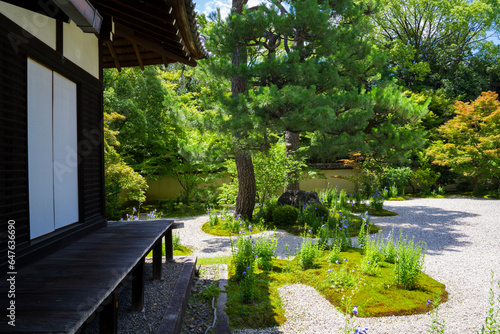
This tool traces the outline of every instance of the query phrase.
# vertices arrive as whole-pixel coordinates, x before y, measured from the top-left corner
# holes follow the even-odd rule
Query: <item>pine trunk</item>
[[[256,191],[256,185],[254,172],[254,168],[251,156],[248,151],[240,151],[235,156],[238,178],[238,196],[237,194],[235,213],[236,215],[241,214],[242,218],[249,220],[251,220],[255,205]]]
[[[235,147],[236,151],[235,160],[238,177],[238,193],[236,201],[235,215],[241,215],[241,217],[248,220],[252,219],[253,211],[255,206],[256,188],[256,183],[252,159],[250,153],[246,150],[239,147]],[[240,93],[244,93],[247,88],[245,77],[236,75],[232,77],[231,86],[232,97],[237,98]],[[242,48],[236,48],[231,56],[232,67],[236,68],[247,62],[246,50],[243,46]],[[248,0],[232,0],[232,6],[237,14],[241,14],[243,6]],[[245,138],[247,133],[237,133],[235,137],[237,143],[239,138]]]
[[[299,148],[299,143],[300,133],[296,132],[286,131],[285,134],[285,147],[286,153],[288,157],[296,158],[297,151]],[[300,187],[298,179],[300,171],[295,169],[287,175],[287,180],[285,186],[284,191],[293,190],[300,190]]]

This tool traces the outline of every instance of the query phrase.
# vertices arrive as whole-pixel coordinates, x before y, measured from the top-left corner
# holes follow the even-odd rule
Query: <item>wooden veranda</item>
[[[132,308],[138,311],[142,310],[144,301],[144,265],[146,255],[153,249],[153,279],[161,279],[162,257],[162,238],[166,239],[166,259],[172,259],[172,221],[137,221],[135,222],[114,222],[93,232],[77,241],[34,263],[12,274],[15,279],[14,287],[15,295],[15,322],[15,326],[8,325],[7,321],[0,322],[0,333],[75,333],[96,310],[101,310],[101,333],[115,333],[117,322],[116,310],[117,306],[116,288],[131,274],[132,294]],[[9,274],[0,284],[0,291],[10,291]]]

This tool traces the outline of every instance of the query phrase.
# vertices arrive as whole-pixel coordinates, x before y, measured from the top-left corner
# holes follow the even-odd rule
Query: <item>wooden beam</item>
[[[163,246],[162,239],[161,237],[160,239],[157,243],[153,248],[153,279],[156,280],[161,280],[162,272],[162,250]]]
[[[182,56],[167,50],[160,46],[156,43],[148,40],[142,37],[136,35],[134,31],[120,24],[116,23],[116,35],[120,36],[127,39],[140,45],[144,48],[152,51],[157,53],[162,56],[165,56],[176,61],[181,62],[188,65],[193,67],[197,65],[195,61],[188,59]]]
[[[170,227],[165,234],[165,246],[166,260],[168,261],[172,261],[173,259],[173,251],[172,232],[172,227]]]
[[[132,274],[133,275],[132,286],[132,310],[138,312],[142,311],[144,307],[144,300],[145,278],[145,258],[143,257],[138,263]],[[160,241],[161,243],[161,238]]]
[[[100,12],[107,14],[116,18],[117,19],[125,20],[138,26],[149,26],[153,27],[153,30],[160,29],[172,33],[176,31],[174,27],[176,20],[175,18],[171,18],[167,13],[168,6],[164,8],[156,7],[149,12],[141,10],[140,7],[144,5],[144,3],[140,4],[140,6],[136,5],[126,4],[126,6],[121,6],[123,5],[122,1],[113,2],[105,1],[93,1]]]
[[[135,32],[144,34],[161,42],[173,47],[181,43],[181,39],[178,35],[168,31],[159,28],[149,27],[143,24],[136,24],[129,21],[118,18],[115,18],[115,23],[119,23],[123,26],[125,26],[135,31]]]
[[[63,31],[63,21],[61,20],[57,20],[56,23],[56,51],[60,53],[61,54],[63,54],[63,38],[64,40]]]
[[[167,58],[164,56],[162,56],[162,60],[164,65],[165,65],[166,68],[169,64],[167,61]]]
[[[118,303],[118,299],[116,290],[111,293],[111,294],[103,303],[103,308],[100,314],[100,334],[118,334],[118,318],[117,313]]]
[[[111,41],[106,41],[108,48],[109,49],[114,61],[116,67],[119,72],[121,72],[121,68],[118,57],[117,56],[116,52]]]
[[[166,5],[158,6],[154,5],[150,2],[136,2],[128,0],[110,1],[115,3],[113,4],[109,4],[108,5],[109,1],[96,0],[92,0],[93,3],[98,5],[97,7],[101,6],[118,10],[121,12],[126,12],[127,8],[131,13],[140,13],[140,14],[154,19],[160,21],[167,23],[171,23],[175,18],[171,15],[172,11],[172,7]]]
[[[139,65],[142,71],[144,71],[144,64],[143,64],[141,56],[138,45],[134,42],[132,42],[133,47],[137,58],[138,59]]]
[[[188,48],[190,54],[199,59],[201,55],[198,52],[195,41],[193,35],[193,30],[192,32],[184,0],[172,0],[173,5],[175,9],[174,13],[177,20],[177,27],[179,28],[182,38],[184,42],[183,44]]]

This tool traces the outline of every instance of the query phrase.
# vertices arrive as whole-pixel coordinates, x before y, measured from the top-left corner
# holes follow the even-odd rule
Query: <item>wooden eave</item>
[[[192,66],[196,66],[196,60],[208,58],[209,54],[204,46],[204,40],[198,31],[194,9],[194,3],[190,0],[90,0],[99,12],[104,17],[103,26],[101,30],[101,39],[103,46],[103,68],[116,68],[120,71],[122,67],[140,66],[142,68],[146,65],[167,64],[175,62],[180,62]]]

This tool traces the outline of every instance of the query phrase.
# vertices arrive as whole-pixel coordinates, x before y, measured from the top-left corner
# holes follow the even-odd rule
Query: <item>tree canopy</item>
[[[412,90],[448,88],[455,97],[461,94],[468,94],[473,87],[467,86],[460,87],[463,81],[454,86],[456,77],[460,78],[472,63],[477,50],[484,49],[484,44],[488,36],[498,23],[500,16],[500,8],[498,0],[476,0],[472,1],[460,0],[404,0],[400,1],[382,0],[380,14],[376,16],[377,30],[377,39],[381,46],[388,51],[390,59],[386,71],[399,79],[401,83]],[[482,89],[489,88],[487,83],[481,82]],[[481,79],[475,76],[474,80]]]
[[[418,142],[418,131],[410,129],[407,125],[418,121],[426,112],[426,108],[417,106],[402,95],[400,91],[390,83],[380,81],[379,71],[385,60],[372,41],[372,14],[375,6],[369,2],[338,1],[333,3],[312,1],[293,1],[272,1],[267,5],[236,10],[224,22],[219,16],[211,33],[213,53],[219,58],[212,63],[212,75],[232,82],[232,96],[221,94],[221,111],[219,121],[222,127],[232,132],[235,142],[236,152],[269,148],[270,134],[284,131],[317,133],[316,140],[337,154],[356,150],[388,156],[404,146]],[[246,212],[238,212],[238,201],[236,213],[248,218],[253,210],[253,205],[246,206]],[[247,159],[245,168],[237,169],[239,173],[253,168]]]
[[[486,181],[491,178],[500,176],[500,102],[496,93],[492,92],[484,92],[476,100],[466,103],[457,101],[455,107],[455,117],[438,128],[439,132],[444,140],[435,143],[428,151],[428,155],[433,158],[433,162],[439,165],[447,166],[462,175],[472,177],[474,181],[474,191],[478,192],[477,183],[482,180]]]

